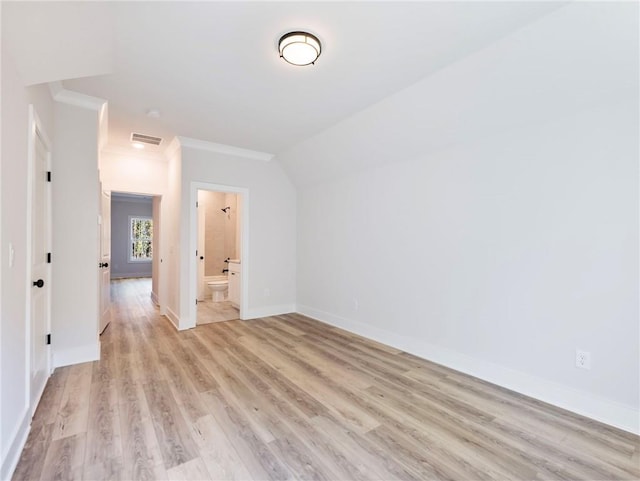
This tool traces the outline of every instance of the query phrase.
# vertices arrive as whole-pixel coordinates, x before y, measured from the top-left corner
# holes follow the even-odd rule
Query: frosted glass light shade
[[[321,44],[317,37],[311,34],[304,32],[291,32],[281,37],[279,44],[279,51],[280,55],[284,60],[293,65],[302,66],[314,64],[321,53]]]

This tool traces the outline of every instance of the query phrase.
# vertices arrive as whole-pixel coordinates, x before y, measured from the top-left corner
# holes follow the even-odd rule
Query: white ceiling
[[[111,144],[127,145],[131,131],[167,138],[179,135],[275,154],[321,131],[537,19],[562,5],[552,2],[114,2],[3,2],[3,37],[27,84],[62,80],[65,88],[109,100]],[[314,67],[294,67],[280,60],[277,53],[277,40],[285,32],[306,28],[321,39],[324,51]],[[161,119],[151,119],[145,114],[150,107],[162,111]]]

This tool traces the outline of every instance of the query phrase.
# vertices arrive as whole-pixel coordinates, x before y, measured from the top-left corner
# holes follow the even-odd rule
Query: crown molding
[[[102,107],[107,101],[107,100],[91,96],[77,92],[64,89],[63,84],[59,81],[51,82],[48,85],[52,96],[55,101],[93,110],[100,111]]]
[[[230,155],[240,157],[268,162],[274,157],[274,154],[251,150],[229,145],[216,143],[192,138],[180,136],[178,138],[182,147],[186,147],[201,150]]]

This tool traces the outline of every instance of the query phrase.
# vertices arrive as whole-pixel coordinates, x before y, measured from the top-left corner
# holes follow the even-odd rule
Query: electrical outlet
[[[589,352],[576,349],[575,365],[578,368],[589,370],[591,369],[591,353]]]

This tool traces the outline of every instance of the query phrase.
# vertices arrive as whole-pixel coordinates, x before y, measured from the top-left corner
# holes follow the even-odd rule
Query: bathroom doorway
[[[242,197],[239,193],[227,191],[204,189],[196,189],[197,233],[196,264],[196,324],[200,325],[239,319],[241,303],[242,223]]]

